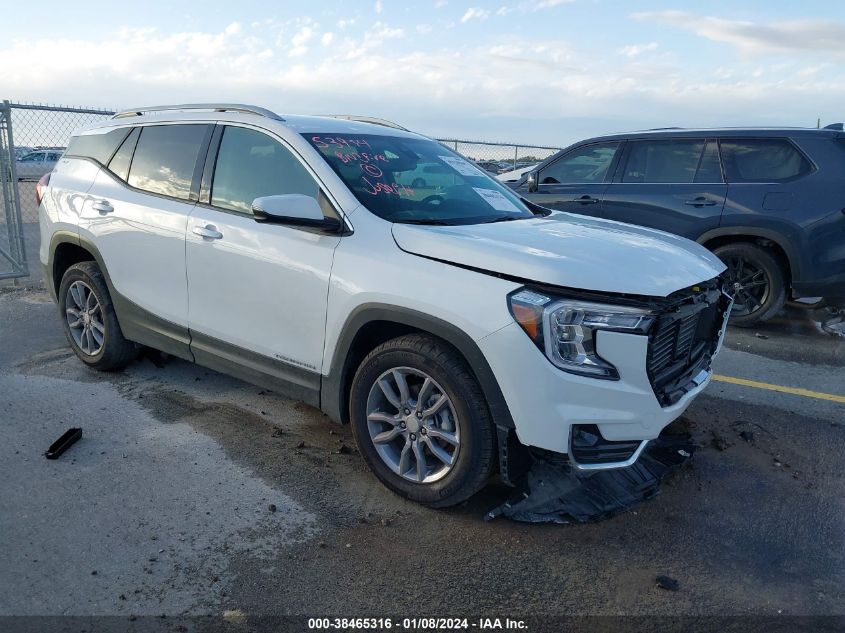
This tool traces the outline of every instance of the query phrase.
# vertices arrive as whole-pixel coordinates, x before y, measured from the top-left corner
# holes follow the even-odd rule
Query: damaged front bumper
[[[696,449],[689,436],[662,436],[657,439],[642,443],[631,463],[623,467],[592,469],[574,465],[566,456],[542,451],[532,451],[530,467],[517,484],[511,499],[488,513],[486,519],[504,516],[521,522],[566,524],[593,522],[608,518],[658,494],[661,481],[670,473],[684,465]]]

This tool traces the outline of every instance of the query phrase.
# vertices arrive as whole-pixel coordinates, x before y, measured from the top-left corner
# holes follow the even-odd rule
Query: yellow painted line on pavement
[[[801,388],[782,386],[740,378],[714,374],[712,380],[716,381],[767,390],[823,400],[845,404],[845,396],[818,392]]]

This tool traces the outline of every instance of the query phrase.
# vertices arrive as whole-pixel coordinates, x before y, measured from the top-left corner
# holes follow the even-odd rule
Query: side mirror
[[[331,233],[338,233],[342,227],[341,221],[336,218],[325,217],[321,208],[316,199],[310,196],[299,194],[286,194],[256,198],[252,203],[252,210],[255,222],[277,224],[306,229],[314,229],[320,232]]]
[[[528,193],[530,193],[538,191],[539,177],[539,171],[536,170],[529,173],[527,180]]]

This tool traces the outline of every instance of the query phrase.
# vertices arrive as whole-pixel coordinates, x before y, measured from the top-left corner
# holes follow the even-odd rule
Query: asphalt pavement
[[[792,311],[759,330],[731,330],[715,368],[719,376],[678,423],[701,446],[688,466],[665,481],[660,496],[610,520],[588,525],[529,525],[502,519],[485,522],[482,516],[509,494],[496,482],[461,507],[437,511],[403,501],[382,487],[363,465],[349,432],[310,407],[182,361],[143,358],[120,373],[102,374],[84,369],[66,346],[55,307],[43,290],[6,289],[0,301],[0,615],[186,615],[236,613],[245,618],[271,614],[325,615],[587,614],[792,615],[845,614],[845,404],[835,399],[845,396],[845,338],[824,332],[807,311]],[[58,460],[47,461],[42,453],[66,428],[82,426],[83,438]],[[731,382],[731,378],[807,391],[805,396]],[[656,587],[659,574],[678,580],[678,592]]]

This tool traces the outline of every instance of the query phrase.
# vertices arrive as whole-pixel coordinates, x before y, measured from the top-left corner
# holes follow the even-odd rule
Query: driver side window
[[[578,148],[568,153],[553,163],[541,170],[538,180],[538,185],[563,184],[595,184],[603,182],[620,144],[616,142],[593,144]]]
[[[216,162],[211,192],[211,204],[217,207],[251,215],[252,201],[259,197],[274,195],[295,194],[307,195],[319,200],[319,185],[295,156],[279,142],[264,133],[246,128],[227,126],[224,130]]]

